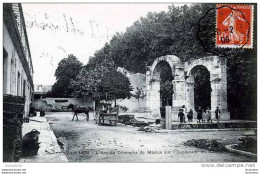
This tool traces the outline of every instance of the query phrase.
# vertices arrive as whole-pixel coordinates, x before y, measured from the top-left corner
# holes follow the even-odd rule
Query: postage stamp
[[[253,10],[254,6],[252,5],[236,4],[228,5],[224,4],[219,4],[217,5],[216,20],[216,47],[227,48],[253,48]]]

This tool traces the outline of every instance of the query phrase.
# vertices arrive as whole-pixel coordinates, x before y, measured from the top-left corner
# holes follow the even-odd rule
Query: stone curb
[[[256,158],[257,156],[258,155],[250,152],[249,152],[238,150],[231,147],[236,144],[230,144],[232,145],[227,145],[225,146],[226,150],[232,153],[238,154],[242,155]]]
[[[256,128],[228,128],[226,129],[184,129],[168,130],[156,130],[157,133],[165,133],[180,132],[211,132],[226,131],[242,131],[247,130],[258,129]]]
[[[46,124],[47,122],[50,129],[50,133],[52,142],[54,145],[54,150],[57,155],[58,153],[58,157],[60,161],[61,162],[69,162],[66,156],[62,151],[59,145],[58,144],[57,139],[54,133],[51,129],[47,119],[46,117]]]

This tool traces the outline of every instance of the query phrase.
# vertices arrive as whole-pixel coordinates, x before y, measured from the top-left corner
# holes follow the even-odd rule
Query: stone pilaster
[[[151,74],[150,67],[147,67],[146,76],[146,107],[149,111],[150,107],[150,92],[151,84],[150,86],[151,81],[150,83],[151,78]]]
[[[172,99],[173,97],[172,104],[172,120],[174,121],[178,121],[178,113],[180,108],[184,105],[186,105],[186,84],[184,74],[184,65],[182,64],[176,64],[175,69],[175,76],[173,82],[172,80],[173,85],[173,89],[174,93]]]
[[[193,109],[193,111],[195,110],[194,95],[194,80],[193,76],[190,76],[186,81],[186,107],[188,110]]]
[[[213,80],[215,81],[211,81],[211,86],[212,90],[211,95],[211,109],[213,117],[214,119],[215,115],[215,111],[216,107],[220,107],[219,108],[221,112],[221,120],[230,120],[230,115],[227,109],[227,84],[224,82],[219,81],[221,80]]]
[[[156,79],[153,79],[151,83],[150,96],[150,104],[149,104],[151,112],[152,112],[151,117],[154,119],[160,118],[160,80]]]
[[[171,130],[172,128],[172,113],[171,106],[167,106],[165,107],[165,111],[166,119],[165,117],[166,121],[166,128],[167,130]]]

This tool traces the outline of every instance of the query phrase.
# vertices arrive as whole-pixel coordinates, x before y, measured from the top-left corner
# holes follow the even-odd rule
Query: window
[[[18,72],[17,79],[17,96],[19,96],[20,92],[20,82],[21,78],[20,80],[21,76],[20,78],[20,72]]]
[[[26,86],[26,80],[24,80],[23,83],[23,96],[25,96]]]
[[[3,83],[4,91],[3,91],[5,95],[7,93],[8,81],[7,77],[8,75],[7,76],[8,70],[8,54],[6,50],[5,49],[4,47],[3,50]]]

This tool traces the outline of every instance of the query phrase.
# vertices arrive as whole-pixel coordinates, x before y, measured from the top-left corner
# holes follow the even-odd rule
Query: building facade
[[[24,96],[26,100],[24,112],[25,110],[24,116],[28,116],[30,104],[33,99],[33,92],[34,88],[33,83],[33,66],[32,61],[28,39],[27,35],[26,28],[22,7],[20,3],[4,3],[3,6],[3,94],[10,94],[16,96]]]

